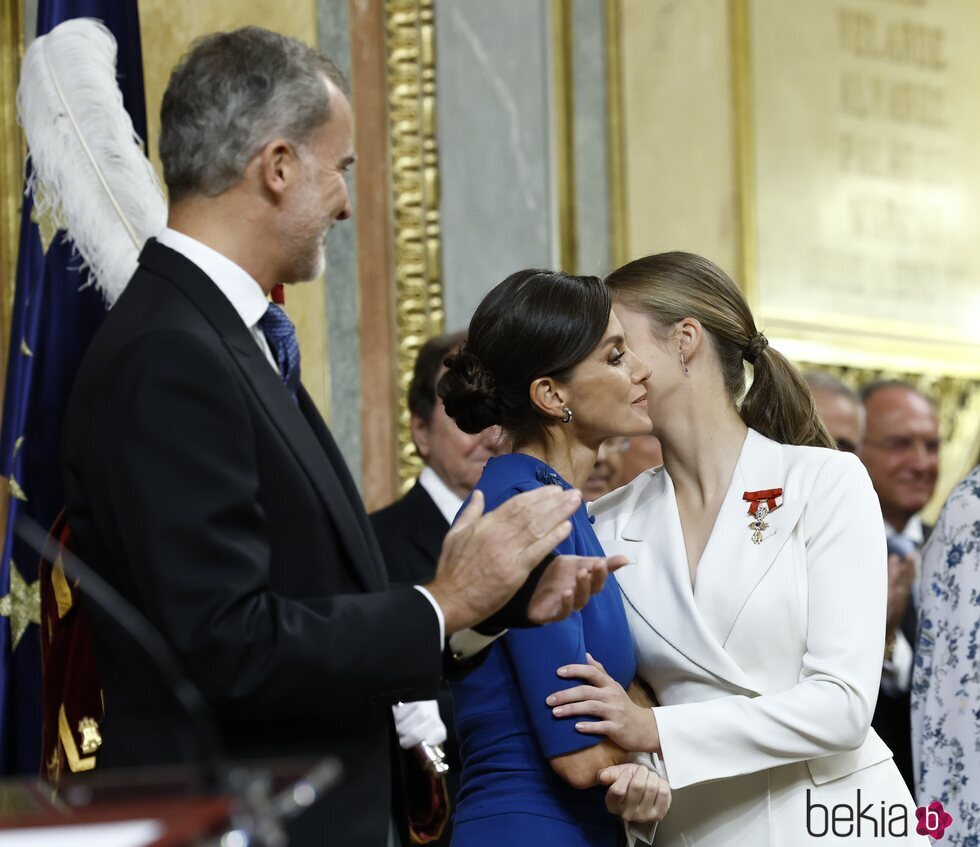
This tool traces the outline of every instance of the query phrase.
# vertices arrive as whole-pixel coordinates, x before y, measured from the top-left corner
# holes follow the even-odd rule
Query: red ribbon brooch
[[[777,508],[776,499],[782,496],[783,492],[782,488],[755,491],[747,491],[743,493],[743,500],[749,502],[748,512],[754,519],[748,526],[752,531],[752,542],[759,545],[763,540],[763,531],[770,527],[765,519],[768,514]]]

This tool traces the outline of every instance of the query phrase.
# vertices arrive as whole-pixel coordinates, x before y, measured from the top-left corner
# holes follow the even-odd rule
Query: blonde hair
[[[757,330],[751,311],[736,284],[716,265],[703,257],[683,252],[667,252],[637,259],[612,272],[606,279],[616,300],[628,307],[648,314],[655,329],[662,332],[685,318],[695,318],[701,323],[718,357],[726,389],[734,405],[745,390],[744,360],[753,364],[754,376],[751,387],[740,404],[739,412],[745,424],[779,443],[835,448],[835,444],[820,421],[809,389],[799,372],[785,357],[769,346],[765,336]]]

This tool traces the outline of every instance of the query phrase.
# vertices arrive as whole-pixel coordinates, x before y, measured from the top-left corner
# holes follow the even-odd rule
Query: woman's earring
[[[573,417],[573,413],[570,407],[566,406],[563,406],[564,416],[561,422],[565,424],[570,423]]]
[[[683,351],[679,351],[679,356],[682,367],[685,374],[689,373],[689,370],[686,364],[685,357]]]

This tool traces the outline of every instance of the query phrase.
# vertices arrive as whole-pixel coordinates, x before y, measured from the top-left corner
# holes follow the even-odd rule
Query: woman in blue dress
[[[616,578],[611,575],[603,591],[566,620],[536,628],[512,630],[494,643],[480,668],[452,685],[463,764],[453,840],[454,847],[515,847],[548,844],[564,847],[613,847],[626,841],[622,819],[644,824],[662,817],[669,802],[669,788],[646,766],[630,762],[630,755],[605,738],[576,733],[574,722],[553,717],[545,699],[555,688],[555,667],[593,658],[626,687],[637,672],[631,638]],[[477,486],[489,511],[517,493],[545,485],[581,488],[595,462],[599,445],[608,437],[646,434],[649,430],[645,382],[650,372],[629,350],[605,285],[598,279],[529,269],[512,275],[489,293],[474,314],[464,349],[450,358],[438,389],[447,411],[464,431],[476,433],[492,425],[501,425],[512,451],[489,461]],[[558,554],[603,555],[583,504],[572,519],[572,534],[555,550]]]

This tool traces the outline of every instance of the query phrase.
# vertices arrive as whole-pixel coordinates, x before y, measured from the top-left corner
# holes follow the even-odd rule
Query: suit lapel
[[[803,498],[787,490],[782,445],[749,429],[732,481],[698,568],[695,596],[698,607],[714,636],[721,645],[725,644],[739,615],[750,595],[772,566],[784,543],[788,540],[804,506]],[[778,507],[764,518],[769,527],[762,531],[762,541],[754,544],[750,525],[755,520],[748,512],[749,504],[743,497],[744,493],[783,488],[783,496],[776,501]]]
[[[411,512],[412,524],[409,531],[411,540],[424,554],[434,562],[438,562],[444,538],[450,526],[431,497],[420,483],[416,483],[406,496],[406,500]]]
[[[706,624],[694,598],[673,486],[668,474],[661,468],[640,497],[622,532],[622,541],[602,542],[607,554],[624,553],[639,564],[619,571],[617,578],[626,600],[639,616],[667,642],[704,670],[749,692],[754,692],[752,684],[741,669],[727,653]]]
[[[299,406],[311,430],[329,461],[333,475],[324,481],[327,485],[318,489],[325,506],[331,511],[338,529],[355,558],[354,562],[363,564],[365,573],[370,574],[370,580],[366,587],[374,591],[385,590],[390,586],[381,550],[348,467],[333,437],[302,384],[298,393]],[[331,490],[331,485],[335,481],[339,484],[340,492]]]
[[[203,271],[183,256],[151,239],[140,256],[140,264],[177,286],[200,310],[222,339],[257,398],[306,473],[335,526],[346,547],[356,572],[365,589],[376,590],[387,585],[377,544],[367,524],[366,515],[359,521],[360,500],[341,456],[304,390],[300,390],[300,404],[306,406],[306,415],[310,410],[324,432],[314,436],[314,427],[291,397],[279,377],[263,356],[247,328],[226,298]]]

